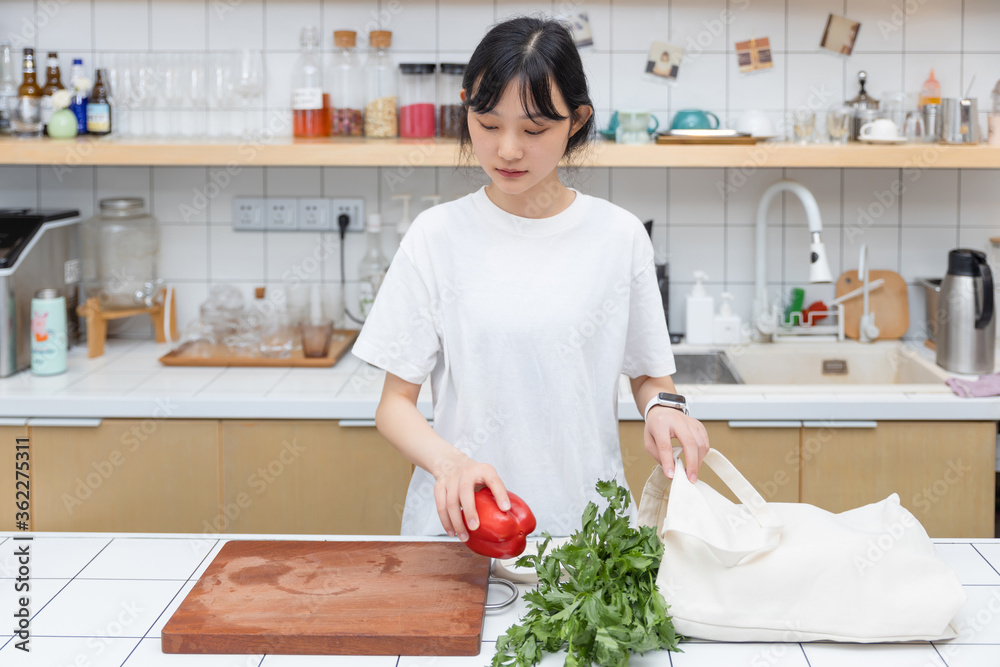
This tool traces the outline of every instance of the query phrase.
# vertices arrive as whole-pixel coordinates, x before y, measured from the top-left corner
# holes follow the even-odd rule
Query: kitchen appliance
[[[74,210],[0,209],[0,377],[6,377],[29,367],[31,362],[30,328],[32,299],[39,288],[53,288],[66,297],[67,325],[70,343],[78,340],[79,328],[75,311],[77,286],[80,280],[80,263],[79,212]]]
[[[941,320],[937,323],[936,348],[936,361],[942,368],[957,373],[976,374],[991,373],[994,369],[995,326],[994,292],[992,275],[985,253],[971,249],[956,249],[949,252],[948,269],[941,286],[940,299]]]
[[[941,140],[945,143],[954,144],[980,144],[981,136],[978,113],[978,104],[976,99],[964,98],[966,99],[946,98],[942,100]]]
[[[868,74],[864,71],[858,71],[858,79],[860,90],[856,97],[846,101],[846,105],[854,109],[854,119],[852,123],[850,138],[856,142],[859,138],[861,126],[877,117],[877,113],[875,115],[864,113],[879,110],[880,101],[868,95],[865,89]]]

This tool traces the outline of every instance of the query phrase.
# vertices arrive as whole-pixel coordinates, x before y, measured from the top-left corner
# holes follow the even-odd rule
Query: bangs
[[[496,67],[487,69],[474,88],[474,94],[468,99],[467,104],[472,111],[479,114],[490,113],[495,109],[508,86],[517,84],[519,97],[523,111],[532,120],[543,118],[554,121],[562,121],[570,116],[559,113],[554,104],[552,94],[553,82],[548,69],[538,58],[529,56],[519,63],[514,56],[507,62],[498,63]]]

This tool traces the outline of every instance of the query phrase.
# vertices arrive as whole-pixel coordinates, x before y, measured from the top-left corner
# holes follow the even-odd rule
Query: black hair
[[[496,25],[485,35],[475,50],[465,70],[462,85],[466,92],[465,109],[478,113],[488,113],[494,109],[510,83],[516,81],[520,84],[520,97],[523,109],[531,117],[540,116],[557,122],[568,117],[559,113],[552,102],[551,86],[554,81],[570,110],[571,118],[580,107],[592,106],[586,76],[578,50],[567,26],[559,21],[532,17],[517,17]],[[564,155],[568,156],[587,144],[594,131],[594,116],[592,112],[585,122],[569,139]],[[467,152],[471,144],[467,112],[460,116],[459,137],[462,150]]]

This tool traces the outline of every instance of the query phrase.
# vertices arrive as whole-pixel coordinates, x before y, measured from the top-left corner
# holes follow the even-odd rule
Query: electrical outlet
[[[268,198],[266,201],[266,229],[274,231],[295,231],[297,227],[298,200],[292,198],[274,199]]]
[[[233,230],[250,230],[259,231],[264,229],[264,200],[259,198],[236,197],[233,201]]]
[[[301,231],[328,231],[332,229],[330,219],[330,202],[328,199],[316,198],[300,198],[298,201],[298,229]]]
[[[340,230],[339,222],[341,216],[346,215],[349,221],[347,229],[349,231],[363,232],[365,227],[365,200],[362,198],[335,198],[331,200],[330,213],[331,228],[336,231]]]

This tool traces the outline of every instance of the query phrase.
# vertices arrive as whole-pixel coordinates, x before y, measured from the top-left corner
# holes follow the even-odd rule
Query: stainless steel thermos
[[[65,372],[67,368],[67,315],[65,298],[59,295],[58,290],[50,288],[38,290],[31,302],[31,372],[37,375],[53,375]]]
[[[943,280],[939,297],[940,319],[937,324],[936,351],[936,361],[942,368],[956,373],[973,374],[993,373],[994,367],[995,329],[994,291],[992,275],[984,252],[970,249],[956,249],[949,252],[948,271]]]

